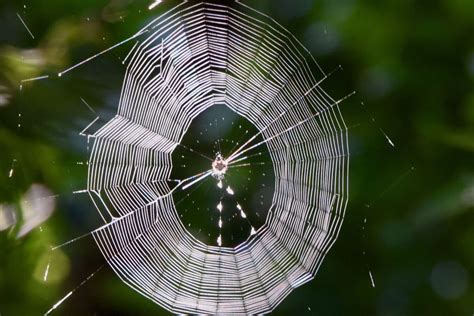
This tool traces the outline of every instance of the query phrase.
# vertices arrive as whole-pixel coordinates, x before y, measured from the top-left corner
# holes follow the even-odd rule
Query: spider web
[[[294,289],[312,279],[338,235],[347,205],[349,156],[346,126],[338,107],[346,97],[336,102],[321,87],[321,83],[329,77],[295,38],[275,21],[239,2],[229,6],[210,2],[184,2],[159,17],[129,39],[137,40],[125,61],[127,65],[117,115],[91,136],[93,143],[89,164],[87,189],[105,224],[91,233],[107,262],[124,282],[137,291],[173,313],[234,313],[257,314],[270,312]],[[245,167],[263,146],[270,158],[275,180],[273,197],[264,222],[258,229],[252,228],[247,239],[235,247],[222,246],[222,235],[217,240],[217,245],[202,242],[192,235],[182,222],[176,207],[176,194],[190,190],[216,175],[210,164],[217,157],[210,157],[209,167],[182,180],[172,180],[173,154],[178,150],[187,150],[189,154],[203,155],[181,143],[193,121],[206,110],[221,104],[248,121],[258,130],[252,135],[242,135],[244,139],[228,154],[223,152],[223,160],[229,169]],[[216,206],[220,213],[225,212],[220,203]],[[246,214],[252,214],[255,210],[245,209]]]

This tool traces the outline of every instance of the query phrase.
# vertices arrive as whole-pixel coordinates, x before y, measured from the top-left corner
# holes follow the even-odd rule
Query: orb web
[[[339,104],[322,89],[321,83],[328,77],[296,39],[275,21],[239,2],[227,5],[210,2],[184,2],[157,18],[136,34],[141,34],[127,57],[127,65],[117,114],[94,134],[88,172],[88,192],[106,224],[92,234],[100,250],[117,275],[130,287],[173,313],[222,313],[253,314],[270,312],[293,290],[312,279],[339,232],[347,202],[349,153],[346,127],[339,109]],[[268,153],[274,178],[272,197],[260,228],[250,231],[247,239],[233,247],[201,241],[192,234],[178,213],[176,195],[192,190],[204,182],[232,179],[231,168],[243,168],[263,148]],[[173,155],[176,151],[186,149],[189,155],[201,153],[181,143],[193,121],[208,109],[223,105],[255,126],[257,133],[241,135],[243,139],[231,152],[211,157],[205,168],[183,179],[173,179]],[[256,210],[246,209],[246,214],[253,214]]]

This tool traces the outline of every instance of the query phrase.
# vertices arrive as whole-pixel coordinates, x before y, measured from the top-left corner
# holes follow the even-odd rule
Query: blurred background
[[[474,2],[470,0],[385,0],[249,0],[243,2],[270,15],[297,36],[327,72],[342,64],[342,68],[325,83],[325,90],[336,100],[356,89],[357,94],[342,105],[342,112],[349,128],[351,153],[350,200],[340,236],[312,282],[297,289],[277,308],[274,314],[354,315],[472,315],[474,311],[474,62]],[[27,1],[2,0],[0,4],[0,315],[42,315],[105,262],[91,237],[85,238],[53,252],[49,249],[100,226],[100,219],[87,195],[72,193],[86,188],[88,139],[78,134],[99,115],[101,125],[116,112],[124,70],[122,61],[131,47],[126,45],[110,52],[60,78],[56,73],[128,37],[177,1],[166,0],[151,11],[147,10],[152,1],[111,0]],[[125,286],[107,266],[81,287],[56,310],[53,315],[166,315],[166,311]],[[224,135],[228,140],[239,136],[239,130]],[[48,79],[22,82],[22,80],[47,75]],[[189,221],[199,226],[199,218],[190,217]]]

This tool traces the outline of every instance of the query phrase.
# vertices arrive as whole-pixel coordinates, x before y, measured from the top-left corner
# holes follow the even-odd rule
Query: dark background
[[[350,201],[340,236],[312,282],[297,289],[276,309],[275,314],[299,313],[326,315],[472,315],[474,311],[474,97],[474,2],[470,0],[445,0],[425,1],[395,0],[380,1],[362,0],[286,0],[270,1],[254,0],[244,2],[272,16],[300,39],[326,71],[342,66],[323,86],[337,100],[355,89],[358,93],[340,106],[349,129],[351,150]],[[77,134],[96,117],[82,102],[81,97],[100,114],[102,125],[116,112],[124,70],[121,61],[131,46],[124,45],[58,79],[58,72],[130,36],[154,16],[177,2],[166,0],[153,11],[146,9],[152,1],[43,0],[39,1],[1,1],[0,6],[0,206],[1,214],[16,214],[19,223],[0,232],[0,315],[41,315],[100,266],[104,262],[92,238],[85,238],[51,253],[50,248],[98,227],[100,220],[87,195],[71,193],[85,188],[87,167],[87,139]],[[106,266],[62,304],[52,315],[136,315],[167,314],[164,310],[125,286]],[[18,238],[28,204],[41,214],[52,204],[54,208],[52,215],[36,221],[35,228]],[[57,197],[30,200],[33,182],[41,185],[40,193]],[[196,225],[212,229],[207,216],[186,219]],[[20,80],[50,74],[50,79],[25,83],[20,91]],[[16,14],[23,18],[35,37],[30,36]],[[239,131],[230,131],[224,138],[239,138]],[[50,261],[49,278],[44,283],[43,276]],[[5,215],[0,215],[0,227],[5,226]]]

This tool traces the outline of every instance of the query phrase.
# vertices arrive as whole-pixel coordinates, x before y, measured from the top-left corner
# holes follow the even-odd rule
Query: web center
[[[225,174],[227,171],[228,167],[227,163],[220,154],[218,154],[215,159],[212,163],[212,176],[216,179],[221,180],[224,178]]]

